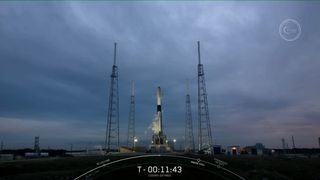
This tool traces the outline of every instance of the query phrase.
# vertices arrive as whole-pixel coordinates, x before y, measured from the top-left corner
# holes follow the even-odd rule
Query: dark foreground
[[[310,158],[278,156],[266,156],[262,157],[254,156],[228,156],[222,155],[214,156],[178,155],[181,156],[199,159],[214,163],[217,159],[228,163],[222,166],[246,179],[257,179],[261,180],[274,179],[301,179],[320,180],[320,158]],[[43,159],[27,160],[4,162],[0,162],[0,179],[20,180],[21,179],[48,180],[64,180],[73,179],[88,171],[98,166],[97,163],[109,159],[111,160],[107,162],[113,162],[117,160],[132,156],[117,155],[107,156],[70,157],[50,159]],[[96,179],[110,179],[105,177],[118,176],[116,177],[136,176],[142,178],[152,177],[148,174],[160,174],[158,173],[138,172],[137,166],[142,166],[141,170],[145,167],[146,172],[149,166],[161,168],[160,166],[172,168],[175,166],[182,166],[183,170],[181,173],[173,172],[167,173],[173,178],[181,179],[190,178],[196,178],[203,174],[204,179],[209,178],[207,175],[211,173],[206,170],[202,170],[200,165],[198,169],[185,165],[189,160],[183,161],[179,159],[160,157],[155,158],[151,157],[148,159],[137,159],[130,162],[125,161],[121,164],[111,165],[106,168],[100,170],[94,173],[103,173]],[[219,168],[214,169],[210,168],[216,173],[215,179],[221,179],[224,174],[221,175]],[[169,176],[164,176],[160,179],[169,179]],[[107,170],[110,175],[105,173]],[[152,179],[158,179],[156,176]]]

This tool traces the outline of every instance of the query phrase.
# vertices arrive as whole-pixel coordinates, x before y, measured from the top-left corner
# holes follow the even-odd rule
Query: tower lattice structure
[[[38,156],[40,155],[40,137],[39,136],[35,136],[34,149],[35,154]]]
[[[193,152],[195,149],[194,139],[193,130],[192,111],[191,110],[191,102],[190,95],[188,91],[188,81],[187,83],[187,87],[186,102],[186,106],[185,123],[185,151],[188,152]]]
[[[130,99],[129,116],[128,127],[127,142],[127,146],[133,148],[134,148],[134,141],[136,137],[135,136],[135,101],[134,86],[134,82],[132,82],[132,87]]]
[[[116,65],[116,49],[117,45],[115,42],[114,47],[114,63],[112,67],[111,81],[109,99],[109,104],[108,108],[107,121],[106,138],[105,147],[107,152],[114,150],[119,150],[119,103],[118,82],[118,68]]]
[[[208,104],[206,88],[205,79],[204,68],[202,63],[201,65],[200,47],[200,43],[199,41],[197,42],[198,46],[198,142],[199,144],[198,149],[199,151],[204,150],[208,150],[212,152],[213,150],[212,134],[211,129],[209,114]]]

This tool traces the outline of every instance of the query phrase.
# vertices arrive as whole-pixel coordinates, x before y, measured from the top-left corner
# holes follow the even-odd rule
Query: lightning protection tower
[[[132,148],[132,149],[134,148],[135,132],[135,102],[134,87],[134,83],[132,80],[132,85],[130,101],[129,114],[128,130],[127,139],[127,146]]]
[[[292,136],[292,149],[295,149],[296,148],[295,143],[294,136]]]
[[[282,148],[285,149],[286,149],[286,143],[284,138],[281,139],[282,144]]]
[[[37,156],[40,156],[40,149],[39,136],[35,136],[34,147],[34,151]]]
[[[105,147],[107,152],[109,152],[113,150],[119,150],[119,104],[118,83],[118,68],[116,65],[116,49],[117,45],[118,44],[114,43],[114,63],[112,67],[111,81],[109,98],[109,102],[107,118],[107,123],[106,136]]]
[[[189,92],[189,84],[187,79],[187,85],[186,102],[186,106],[185,123],[185,151],[188,152],[193,152],[195,149],[194,139],[193,130],[192,111],[191,113],[191,102]]]
[[[208,151],[213,152],[211,127],[210,122],[208,104],[206,88],[205,82],[205,78],[203,64],[201,64],[200,47],[200,43],[199,41],[197,42],[198,46],[198,129],[198,135],[199,151],[203,150],[204,151]]]

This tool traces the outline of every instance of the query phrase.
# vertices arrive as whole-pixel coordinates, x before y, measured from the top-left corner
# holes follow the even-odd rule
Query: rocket
[[[152,124],[154,133],[152,137],[152,144],[155,145],[165,145],[167,144],[166,137],[164,134],[163,130],[162,121],[162,116],[161,99],[161,88],[159,87],[157,87],[156,94],[156,115],[155,119]],[[157,150],[160,151],[160,149]]]
[[[157,104],[157,114],[159,131],[159,135],[162,134],[162,117],[161,102],[161,89],[159,85],[157,88],[156,94]]]

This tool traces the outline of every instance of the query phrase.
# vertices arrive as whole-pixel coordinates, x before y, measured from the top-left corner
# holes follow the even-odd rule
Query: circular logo
[[[287,19],[283,21],[282,22],[279,27],[279,33],[282,38],[287,41],[294,41],[298,39],[300,37],[301,33],[301,27],[299,23],[296,20],[292,19]]]

